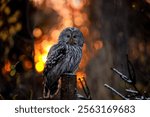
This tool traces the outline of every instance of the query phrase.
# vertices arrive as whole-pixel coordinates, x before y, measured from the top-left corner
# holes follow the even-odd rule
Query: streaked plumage
[[[43,72],[45,80],[45,93],[44,95],[46,96],[48,91],[50,91],[50,95],[54,95],[56,92],[58,88],[58,81],[60,77],[63,73],[74,73],[77,69],[79,65],[82,55],[82,48],[84,41],[83,35],[82,34],[79,29],[78,29],[74,27],[70,27],[65,29],[60,33],[60,34],[59,38],[58,43],[51,48],[48,54],[47,59],[45,66],[44,72]]]

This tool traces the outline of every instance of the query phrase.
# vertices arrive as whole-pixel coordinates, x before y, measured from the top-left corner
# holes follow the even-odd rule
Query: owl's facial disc
[[[70,45],[75,45],[76,43],[75,37],[76,38],[74,34],[73,36],[73,32],[69,31],[69,34],[66,35],[67,39],[67,42],[66,43]]]
[[[59,42],[62,43],[67,44],[73,46],[78,46],[82,47],[84,42],[84,38],[83,37],[82,32],[79,32],[81,31],[77,28],[73,27],[69,27],[65,29],[61,32],[61,33],[59,37]]]

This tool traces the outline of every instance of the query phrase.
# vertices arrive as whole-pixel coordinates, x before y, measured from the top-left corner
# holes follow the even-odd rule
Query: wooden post
[[[60,97],[60,99],[63,100],[76,100],[77,99],[76,94],[76,75],[75,75],[71,73],[66,73],[62,75],[61,78],[61,89],[60,94],[61,92]]]

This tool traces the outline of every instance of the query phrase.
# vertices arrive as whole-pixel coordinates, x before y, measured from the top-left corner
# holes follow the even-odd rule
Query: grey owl
[[[77,69],[81,60],[82,54],[82,48],[84,43],[84,39],[83,35],[79,29],[74,27],[68,27],[61,32],[59,36],[58,43],[51,47],[47,56],[47,60],[45,66],[43,74],[44,76],[45,81],[44,82],[44,96],[48,96],[47,92],[50,92],[50,95],[53,96],[56,92],[58,88],[58,81],[60,77],[63,73],[74,73]]]

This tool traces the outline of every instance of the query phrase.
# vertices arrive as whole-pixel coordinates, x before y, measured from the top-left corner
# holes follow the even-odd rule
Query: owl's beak
[[[75,42],[71,37],[68,42],[71,46],[72,45],[76,43]]]

